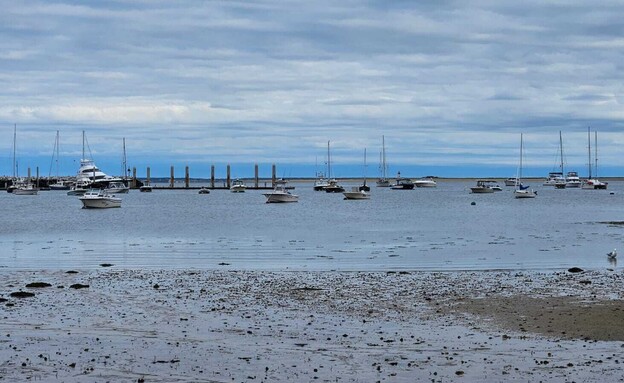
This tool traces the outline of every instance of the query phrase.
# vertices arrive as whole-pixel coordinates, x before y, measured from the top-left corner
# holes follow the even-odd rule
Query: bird
[[[614,250],[608,253],[607,252],[607,256],[611,259],[615,259],[617,256],[617,252],[615,248],[614,249]]]

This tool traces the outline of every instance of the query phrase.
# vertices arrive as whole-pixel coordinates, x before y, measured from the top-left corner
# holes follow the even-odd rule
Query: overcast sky
[[[347,175],[359,175],[366,147],[370,168],[376,168],[383,134],[386,138],[389,164],[419,173],[487,175],[495,169],[506,174],[517,166],[521,131],[525,139],[525,163],[537,172],[555,167],[561,129],[567,166],[585,172],[587,161],[587,127],[598,131],[600,165],[606,172],[622,175],[623,131],[624,2],[620,1],[301,1],[274,0],[260,1],[18,1],[0,0],[0,174],[11,174],[13,126],[17,124],[19,166],[39,166],[47,174],[57,129],[61,132],[61,155],[65,172],[74,174],[81,150],[81,131],[85,129],[94,159],[108,173],[120,173],[112,165],[121,158],[122,138],[126,137],[129,162],[141,170],[148,165],[167,176],[169,165],[203,168],[212,163],[252,164],[277,163],[284,173],[310,172],[325,161],[327,141],[331,141],[333,162]]]

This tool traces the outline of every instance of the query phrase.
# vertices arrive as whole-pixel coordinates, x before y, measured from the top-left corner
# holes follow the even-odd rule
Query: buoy
[[[471,202],[472,207],[473,206],[476,205],[476,202],[472,201],[474,202]]]

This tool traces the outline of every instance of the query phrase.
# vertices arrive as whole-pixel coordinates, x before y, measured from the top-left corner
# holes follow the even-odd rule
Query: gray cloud
[[[43,1],[3,2],[0,18],[0,118],[5,152],[9,151],[12,124],[17,123],[22,131],[51,132],[61,128],[73,140],[68,147],[78,146],[79,131],[84,129],[104,155],[114,156],[121,136],[133,142],[135,153],[144,157],[170,155],[172,160],[206,158],[213,160],[274,160],[311,163],[322,153],[327,140],[334,141],[341,161],[359,163],[363,147],[378,148],[381,134],[386,134],[392,143],[395,163],[433,162],[454,165],[483,162],[514,163],[519,131],[527,132],[527,146],[536,145],[534,158],[543,165],[551,165],[550,145],[560,129],[570,136],[570,153],[578,151],[578,164],[582,164],[583,133],[588,125],[603,132],[604,164],[619,165],[616,154],[623,124],[621,81],[624,39],[623,4],[617,1],[518,2],[481,0],[473,2],[451,1],[411,2],[290,2],[276,1],[248,2],[145,1],[113,2]],[[51,144],[45,134],[31,136],[22,146],[24,154],[41,152]]]

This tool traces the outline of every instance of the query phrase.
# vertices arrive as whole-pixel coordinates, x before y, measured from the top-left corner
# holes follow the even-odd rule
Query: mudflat
[[[321,382],[506,381],[614,381],[622,379],[621,356],[624,346],[624,303],[624,279],[620,271],[606,270],[571,273],[565,270],[548,272],[519,271],[439,272],[253,272],[191,270],[116,270],[114,265],[91,270],[41,271],[0,270],[0,381],[129,382],[266,382],[317,381]]]

